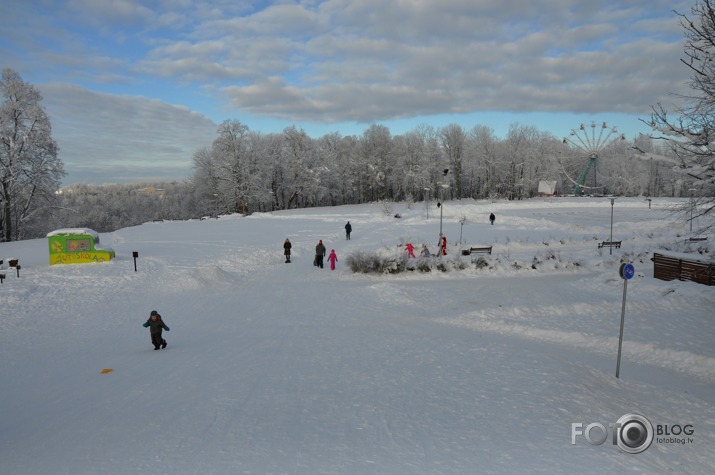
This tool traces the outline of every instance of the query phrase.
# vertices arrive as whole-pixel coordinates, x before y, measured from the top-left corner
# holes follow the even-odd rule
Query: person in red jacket
[[[414,258],[416,257],[414,253],[414,246],[411,244],[413,243],[407,243],[407,244],[404,250],[408,253],[408,256]]]
[[[446,237],[443,233],[440,238],[440,254],[444,256],[446,253],[447,242]]]

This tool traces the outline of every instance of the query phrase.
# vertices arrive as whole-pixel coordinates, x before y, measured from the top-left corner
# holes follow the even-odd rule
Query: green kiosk
[[[98,233],[90,229],[82,228],[73,228],[69,229],[60,229],[47,234],[49,249],[50,265],[61,264],[70,264],[100,262],[107,262],[115,257],[115,251],[111,248],[103,248],[99,246],[100,242]]]

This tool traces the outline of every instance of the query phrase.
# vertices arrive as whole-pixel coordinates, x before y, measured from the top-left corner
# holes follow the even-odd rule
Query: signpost
[[[619,273],[624,282],[623,296],[621,317],[619,341],[618,350],[617,363],[616,378],[619,378],[622,347],[624,329],[625,309],[626,305],[627,283],[635,274],[634,266],[630,263],[623,263],[620,268]]]

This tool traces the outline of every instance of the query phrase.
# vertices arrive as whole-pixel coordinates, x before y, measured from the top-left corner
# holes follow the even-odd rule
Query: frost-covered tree
[[[392,137],[388,128],[382,125],[372,124],[363,134],[358,142],[359,152],[356,156],[360,164],[359,181],[362,187],[361,192],[363,201],[393,199],[393,191],[390,186],[393,182],[394,177],[393,173],[398,172],[393,165]]]
[[[211,155],[217,167],[218,173],[218,184],[216,192],[227,205],[226,212],[236,212],[245,213],[247,209],[247,200],[249,179],[249,162],[248,158],[249,150],[249,127],[236,120],[226,120],[218,127],[218,137],[213,141]]]
[[[440,136],[442,148],[449,166],[449,170],[454,184],[452,196],[457,199],[461,199],[463,195],[463,160],[465,155],[466,143],[466,135],[462,127],[456,124],[451,124],[440,130]]]
[[[213,142],[210,148],[203,148],[196,151],[193,157],[194,172],[193,183],[200,203],[204,210],[210,214],[237,213],[248,213],[257,209],[271,209],[273,205],[270,184],[270,169],[266,159],[269,150],[268,145],[270,141],[258,132],[253,132],[245,125],[236,120],[226,120],[217,129],[218,136]]]
[[[19,74],[11,69],[4,69],[0,82],[0,92],[4,101],[0,105],[0,241],[16,240],[36,235],[34,228],[41,227],[43,221],[48,215],[56,199],[55,192],[59,186],[59,180],[65,175],[62,161],[57,157],[58,149],[56,142],[52,139],[50,119],[41,105],[42,97],[35,87],[23,81]]]
[[[472,158],[470,165],[470,173],[475,191],[472,195],[475,198],[484,198],[496,192],[499,187],[500,178],[497,172],[501,145],[492,128],[484,125],[477,125],[470,131],[470,147]]]
[[[308,136],[304,130],[292,126],[283,130],[283,137],[279,165],[281,181],[280,190],[280,199],[285,209],[319,205],[324,192],[321,182],[322,176],[326,169],[324,164],[320,162],[314,141]]]
[[[421,127],[404,135],[395,137],[393,141],[394,145],[394,154],[396,161],[396,168],[401,171],[396,183],[398,191],[397,200],[407,196],[412,200],[422,200],[426,198],[431,190],[430,175],[430,168],[429,139],[430,131],[425,127]]]
[[[330,205],[351,204],[354,199],[353,189],[354,185],[353,173],[354,163],[352,159],[354,148],[354,137],[343,137],[338,133],[331,133],[320,138],[317,142],[318,158],[325,170],[322,183],[326,190]]]
[[[703,229],[715,226],[715,126],[715,0],[700,0],[691,8],[691,15],[678,13],[681,25],[685,31],[684,57],[680,60],[691,72],[690,86],[692,93],[683,98],[686,105],[677,107],[672,114],[661,104],[654,106],[650,123],[659,138],[667,141],[678,162],[677,169],[690,180],[689,188],[697,204],[692,219],[707,218],[699,221]]]

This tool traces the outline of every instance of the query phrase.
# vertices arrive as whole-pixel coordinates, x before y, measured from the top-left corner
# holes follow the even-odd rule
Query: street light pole
[[[610,198],[612,210],[611,208],[611,224],[610,237],[609,242],[613,243],[613,208],[614,206],[615,198]],[[612,253],[613,245],[609,246],[609,254],[612,255]]]
[[[443,234],[443,209],[441,201],[439,204],[438,202],[438,206],[440,209],[440,224],[439,233],[440,239]]]
[[[694,193],[695,189],[689,189],[690,193],[690,233],[692,236],[693,226],[693,220],[694,200]]]
[[[440,193],[441,201],[437,204],[440,209],[440,224],[439,235],[440,243],[443,235],[443,197],[445,185],[443,182],[440,187]],[[443,169],[443,176],[445,179],[450,169]]]

